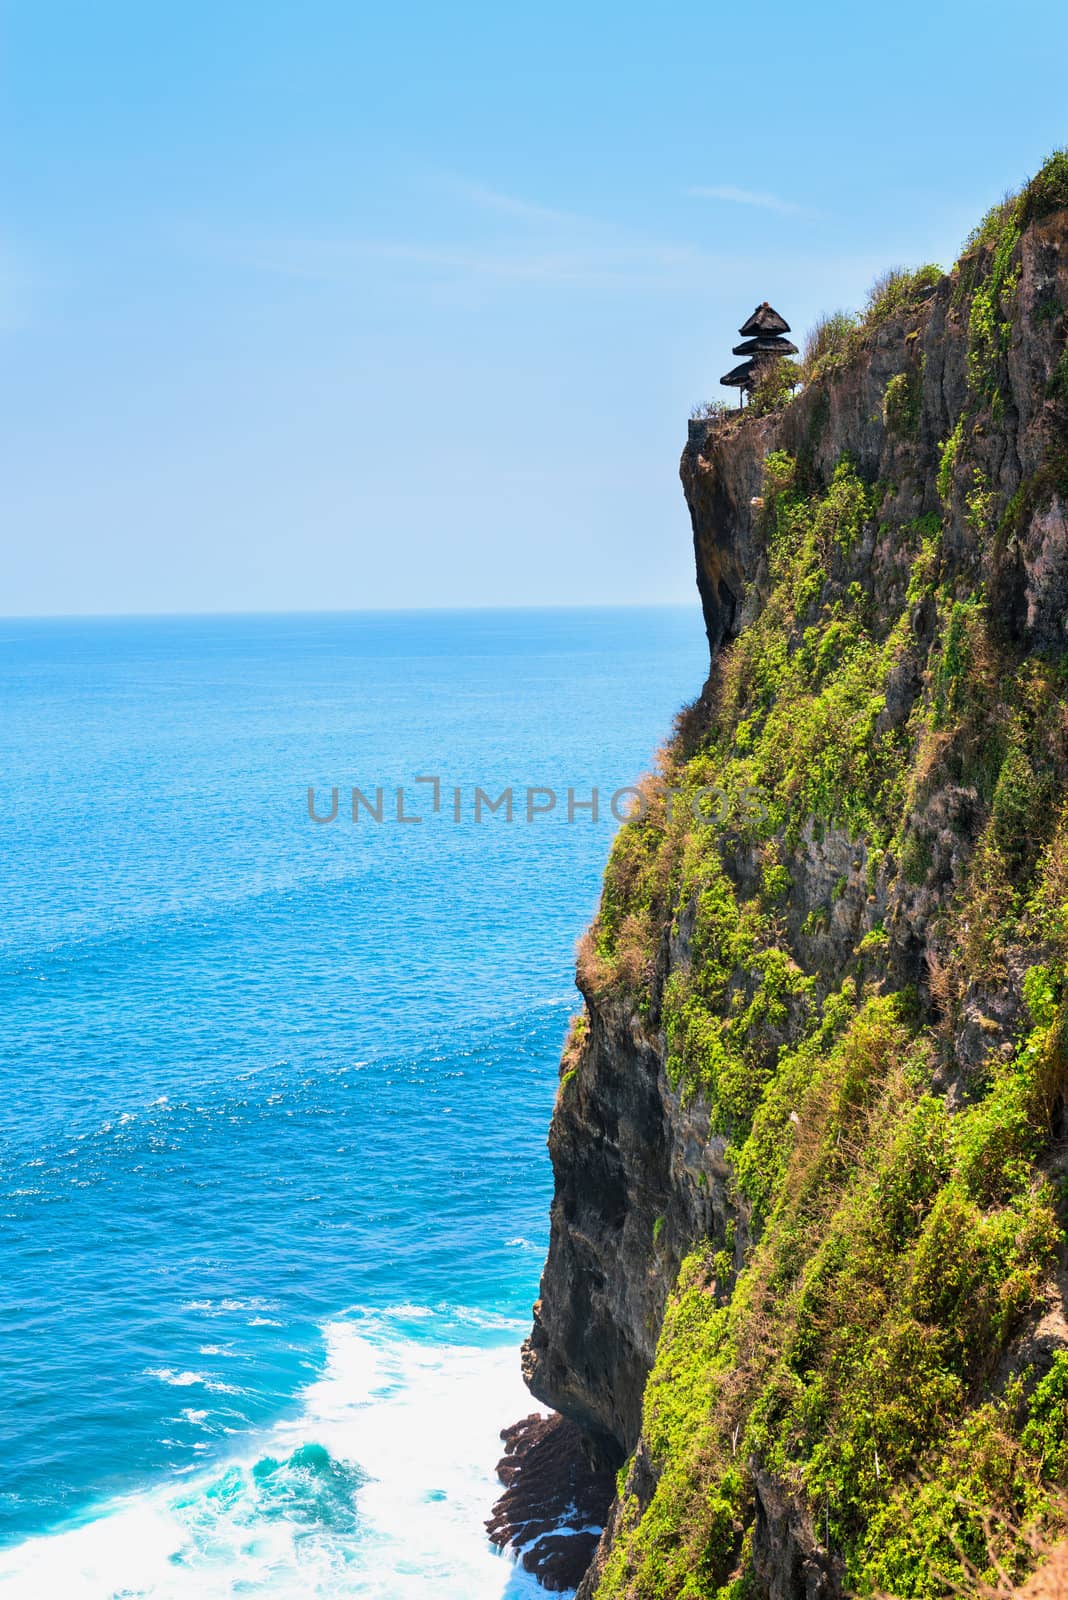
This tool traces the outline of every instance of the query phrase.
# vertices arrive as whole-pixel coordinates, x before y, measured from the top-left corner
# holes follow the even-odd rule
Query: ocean
[[[69,1600],[251,1596],[498,1600],[541,1592],[484,1538],[502,1427],[533,1410],[517,1360],[546,1245],[551,1176],[544,1144],[573,989],[573,945],[593,911],[615,822],[609,798],[646,768],[676,709],[699,690],[707,657],[697,604],[678,608],[0,622],[0,1029],[4,1106],[0,1148],[0,1597]],[[599,816],[581,808],[598,786]]]

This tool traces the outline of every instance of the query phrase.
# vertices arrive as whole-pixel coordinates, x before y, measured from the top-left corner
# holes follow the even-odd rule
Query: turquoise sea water
[[[572,989],[573,945],[593,909],[614,820],[566,819],[567,787],[580,799],[633,781],[704,674],[704,640],[697,609],[0,623],[0,1035],[4,1105],[0,1151],[0,1595],[64,1600],[233,1595],[423,1597],[469,1600],[527,1593],[530,1585],[484,1543],[499,1428],[531,1408],[517,1370],[545,1244],[550,1177],[544,1143]],[[384,791],[383,822],[347,820],[351,786]],[[474,787],[515,790],[516,813],[472,815]],[[320,827],[307,816],[308,785],[325,811],[333,784],[341,789],[338,821]],[[556,791],[557,811],[525,822],[527,785]],[[395,821],[397,785],[422,824]],[[440,811],[414,777],[441,778]]]

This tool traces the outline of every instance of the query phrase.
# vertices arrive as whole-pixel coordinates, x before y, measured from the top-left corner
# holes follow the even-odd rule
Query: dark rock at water
[[[576,1589],[590,1563],[616,1487],[612,1473],[592,1468],[583,1447],[583,1436],[578,1426],[559,1415],[532,1414],[501,1432],[506,1451],[496,1470],[505,1489],[486,1525],[492,1543],[515,1548],[520,1564],[552,1592]]]

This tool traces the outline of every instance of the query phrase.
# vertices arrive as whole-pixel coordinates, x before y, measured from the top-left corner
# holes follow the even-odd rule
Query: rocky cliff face
[[[597,1464],[617,1469],[639,1440],[645,1383],[653,1361],[667,1293],[675,1281],[683,1253],[696,1238],[721,1238],[733,1211],[727,1200],[723,1140],[710,1135],[707,1104],[686,1105],[667,1081],[663,1046],[625,1002],[587,995],[590,1031],[577,1068],[553,1115],[549,1143],[556,1179],[550,1247],[532,1333],[525,1348],[524,1374],[534,1395],[579,1422],[588,1435]]]
[[[996,1559],[1026,1569],[1022,1523],[1053,1518],[1054,1482],[1067,1470],[1064,1290],[1064,960],[1068,947],[1068,354],[1068,165],[1054,160],[1018,202],[997,212],[951,276],[897,281],[784,410],[717,421],[681,461],[712,660],[709,683],[680,724],[646,816],[622,829],[578,974],[586,1007],[569,1040],[549,1139],[556,1182],[550,1246],[524,1367],[532,1393],[581,1425],[597,1466],[620,1469],[620,1493],[581,1595],[798,1597],[849,1592],[948,1593]]]

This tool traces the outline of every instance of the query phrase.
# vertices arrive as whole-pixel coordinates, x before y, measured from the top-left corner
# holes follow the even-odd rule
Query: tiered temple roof
[[[786,321],[766,301],[756,308],[749,320],[738,330],[742,336],[779,336],[791,332],[790,328]]]
[[[758,307],[739,330],[744,342],[733,348],[732,354],[749,357],[721,378],[721,383],[726,386],[737,387],[745,393],[753,388],[768,365],[781,357],[798,354],[797,347],[784,336],[791,331],[785,319],[765,301]]]

